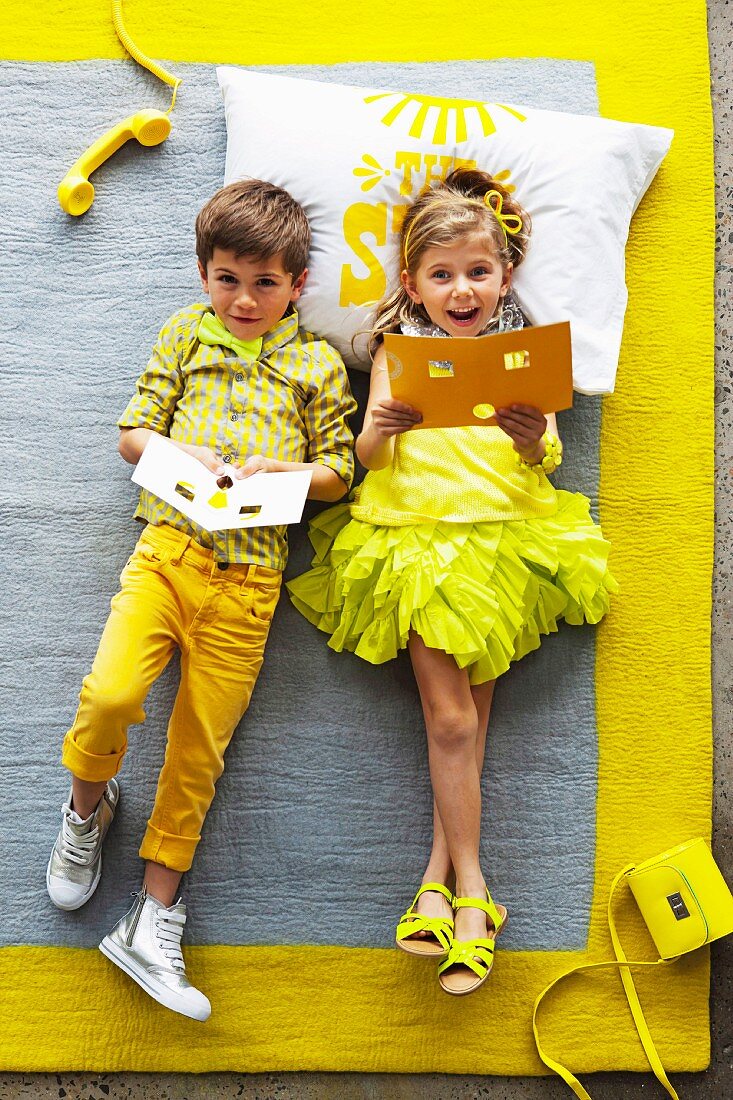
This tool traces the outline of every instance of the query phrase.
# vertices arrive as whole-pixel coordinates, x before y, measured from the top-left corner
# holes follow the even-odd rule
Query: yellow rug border
[[[65,948],[7,948],[0,953],[6,1007],[0,1066],[22,1070],[81,1069],[325,1069],[470,1072],[530,1074],[542,1071],[531,1044],[530,1008],[535,992],[565,966],[608,955],[604,897],[616,867],[695,834],[709,836],[711,795],[711,711],[709,657],[710,582],[713,542],[713,296],[714,228],[712,140],[705,6],[702,0],[656,0],[644,6],[624,0],[612,7],[572,0],[550,13],[544,0],[527,0],[505,20],[486,19],[486,49],[480,49],[471,20],[442,34],[443,5],[411,2],[401,7],[401,25],[412,25],[414,34],[391,38],[392,0],[373,0],[363,26],[354,11],[345,27],[337,0],[323,0],[316,12],[278,0],[266,4],[266,19],[249,18],[239,34],[226,7],[206,9],[196,0],[176,4],[176,26],[164,31],[172,7],[164,0],[130,0],[125,6],[129,29],[147,53],[175,60],[248,64],[540,56],[593,61],[603,115],[673,127],[677,135],[659,177],[636,215],[627,253],[630,301],[616,395],[603,401],[600,504],[604,526],[614,545],[614,570],[624,589],[609,620],[598,630],[596,683],[599,745],[596,875],[587,953],[502,953],[492,980],[491,1017],[502,1021],[500,1044],[493,1044],[491,1023],[477,1023],[474,999],[449,1004],[390,951],[336,948],[193,948],[191,966],[215,1001],[215,1012],[204,1033],[175,1018],[166,1018],[164,1053],[158,1045],[161,1012],[141,994],[134,1003],[98,954]],[[39,0],[29,27],[25,0],[8,0],[1,56],[9,60],[62,60],[123,56],[109,24],[107,5],[90,0],[71,3]],[[679,976],[668,970],[646,979],[650,1022],[670,1070],[684,1045],[688,1049],[679,1068],[700,1069],[708,1064],[707,953],[685,960],[685,1022],[670,1029],[663,1009],[677,998]],[[578,1069],[645,1068],[624,1003],[601,977],[566,992],[581,996],[583,1016],[604,1021],[608,1050],[601,1049],[603,1034],[578,1051],[547,1011],[547,1044]],[[98,1019],[108,1020],[108,1034],[87,1041],[58,1029],[59,1009],[79,990],[82,977],[99,1002]],[[645,409],[653,363],[667,384],[653,421]],[[642,521],[659,549],[654,560],[640,561],[634,539]],[[629,684],[629,652],[658,672]],[[650,788],[646,775],[679,773],[679,787]],[[694,310],[679,274],[687,271],[696,255]],[[461,1042],[439,1046],[434,1040],[453,1021]],[[650,955],[641,931],[631,916],[628,941]],[[419,996],[426,1023],[405,1015],[405,1006]],[[132,1049],[127,1004],[140,1012]],[[621,748],[627,765],[623,783],[613,765]],[[664,516],[644,512],[650,500],[666,504]],[[517,1006],[517,982],[527,990],[526,1013]],[[351,1003],[360,987],[370,1010]],[[394,1043],[401,1027],[416,1041]],[[687,562],[679,561],[679,545],[688,549]],[[294,1029],[290,1015],[309,1023]]]
[[[313,946],[281,947],[188,947],[188,975],[209,994],[215,1009],[205,1026],[161,1009],[95,949],[12,947],[0,951],[0,978],[3,990],[3,1036],[0,1045],[0,1069],[51,1072],[59,1070],[181,1072],[351,1071],[370,1072],[539,1075],[547,1072],[536,1055],[531,1032],[531,1007],[536,992],[554,975],[578,963],[577,952],[500,952],[488,991],[477,1006],[476,998],[447,998],[429,970],[394,950]],[[614,977],[602,976],[596,979],[571,979],[557,1001],[553,994],[542,1017],[543,1043],[579,1073],[620,1069],[646,1071],[648,1067]],[[672,979],[666,970],[638,982],[650,1027],[667,1070],[699,1071],[708,1065],[705,1036],[682,1028],[689,1050],[679,1041],[680,1022],[668,1008],[684,982],[686,1016],[704,1018],[707,1002],[698,960],[688,958],[675,965],[679,970]],[[95,1029],[59,1025],[76,1017],[80,1001],[93,1006]],[[517,988],[526,991],[526,1008],[518,1009]]]

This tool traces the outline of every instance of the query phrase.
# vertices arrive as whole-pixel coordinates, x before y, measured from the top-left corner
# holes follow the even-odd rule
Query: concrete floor
[[[733,4],[728,0],[709,0],[709,37],[715,132],[717,235],[716,260],[716,559],[713,619],[713,679],[715,758],[714,846],[717,859],[728,881],[733,883],[733,822],[728,804],[733,795],[730,764],[733,757],[733,445],[733,129],[731,78],[733,74]],[[559,1078],[454,1077],[441,1075],[257,1074],[160,1075],[126,1073],[114,1075],[84,1074],[0,1074],[0,1100],[152,1100],[219,1100],[241,1098],[253,1100],[416,1100],[563,1100],[572,1094]],[[733,936],[712,947],[712,1063],[705,1074],[674,1074],[673,1083],[684,1100],[722,1100],[733,1095]],[[586,1080],[595,1100],[629,1100],[663,1093],[650,1074],[600,1073]]]

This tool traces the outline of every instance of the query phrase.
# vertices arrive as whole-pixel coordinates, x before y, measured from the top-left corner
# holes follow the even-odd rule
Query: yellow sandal
[[[408,954],[440,960],[448,956],[453,940],[453,922],[452,918],[429,917],[415,911],[415,905],[422,894],[426,892],[437,892],[444,896],[452,908],[454,904],[454,896],[442,883],[425,883],[419,888],[411,905],[399,921],[396,932],[396,945]],[[426,931],[432,938],[411,939],[417,932]]]
[[[490,974],[493,964],[496,939],[507,923],[508,911],[504,906],[495,904],[487,888],[486,894],[487,900],[472,898],[456,898],[453,906],[454,910],[461,908],[476,908],[484,911],[494,927],[487,931],[487,936],[465,941],[454,940],[446,958],[439,967],[439,979],[442,989],[447,993],[459,996],[472,993],[484,983]],[[474,981],[465,970],[449,972],[451,968],[458,966],[466,968],[475,975]]]

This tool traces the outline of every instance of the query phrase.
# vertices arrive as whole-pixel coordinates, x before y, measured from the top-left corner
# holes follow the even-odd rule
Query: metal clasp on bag
[[[681,894],[678,892],[667,896],[667,900],[677,921],[690,917],[690,913],[683,899]]]

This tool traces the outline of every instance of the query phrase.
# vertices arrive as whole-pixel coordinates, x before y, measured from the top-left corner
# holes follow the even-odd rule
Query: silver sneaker
[[[211,1005],[207,998],[187,980],[180,944],[186,920],[186,907],[180,900],[168,908],[147,893],[144,886],[131,909],[102,941],[99,946],[100,951],[135,981],[154,999],[171,1010],[196,1020],[205,1021],[211,1015]]]
[[[46,878],[47,888],[50,899],[57,908],[67,911],[76,910],[82,906],[92,897],[99,883],[102,867],[102,845],[115,813],[119,799],[119,786],[115,778],[108,780],[106,790],[92,815],[84,821],[71,808],[71,793],[68,802],[62,806],[62,824],[48,863]]]

